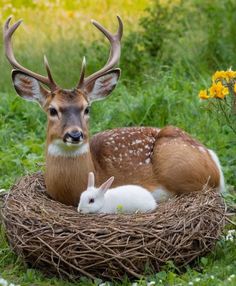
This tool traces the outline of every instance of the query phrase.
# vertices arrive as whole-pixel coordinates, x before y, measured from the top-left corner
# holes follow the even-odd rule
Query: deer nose
[[[73,130],[69,132],[68,132],[64,135],[64,139],[63,137],[64,142],[77,143],[82,141],[84,137],[83,133],[81,132],[83,131]]]

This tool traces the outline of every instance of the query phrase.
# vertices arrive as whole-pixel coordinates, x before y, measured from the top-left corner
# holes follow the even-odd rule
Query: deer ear
[[[104,99],[106,97],[113,91],[116,86],[120,76],[121,70],[117,68],[110,71],[97,78],[87,87],[86,88],[87,96],[90,102],[91,102]]]
[[[34,101],[38,102],[41,106],[44,106],[47,98],[49,96],[50,92],[46,89],[41,86],[38,80],[37,81],[34,77],[27,75],[27,74],[17,70],[13,70],[12,73],[12,79],[16,92],[23,98],[30,101]]]

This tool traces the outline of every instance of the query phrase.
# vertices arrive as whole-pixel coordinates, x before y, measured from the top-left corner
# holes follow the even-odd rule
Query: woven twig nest
[[[2,209],[2,215],[8,240],[12,248],[29,266],[39,268],[45,273],[76,279],[84,275],[91,278],[114,279],[121,279],[126,275],[131,278],[139,278],[144,275],[159,271],[162,265],[171,260],[178,266],[184,266],[196,258],[209,252],[214,246],[222,231],[225,221],[225,206],[219,194],[213,191],[208,191],[184,195],[172,199],[159,205],[156,211],[148,214],[116,215],[86,215],[78,214],[75,208],[66,206],[49,198],[45,191],[45,187],[42,174],[37,173],[22,178],[11,190]]]

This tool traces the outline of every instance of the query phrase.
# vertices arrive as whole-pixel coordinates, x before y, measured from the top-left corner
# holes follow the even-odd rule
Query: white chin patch
[[[84,154],[88,152],[89,150],[89,145],[88,143],[84,143],[82,142],[78,144],[74,144],[69,142],[64,142],[61,140],[57,139],[48,145],[48,149],[47,151],[48,155],[56,156],[73,157],[79,156]]]

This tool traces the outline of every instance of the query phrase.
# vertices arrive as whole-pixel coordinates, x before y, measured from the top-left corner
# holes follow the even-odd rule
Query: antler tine
[[[18,20],[15,24],[10,27],[9,28],[9,24],[12,18],[12,16],[10,16],[6,21],[4,27],[3,32],[5,48],[5,52],[6,56],[10,63],[13,67],[17,67],[18,65],[18,64],[14,56],[11,44],[11,37],[12,35],[22,22],[22,20]]]
[[[45,67],[48,75],[49,83],[50,81],[50,86],[51,90],[55,90],[57,87],[57,86],[54,80],[53,79],[50,69],[50,67],[48,63],[48,61],[46,55],[44,55],[44,61]]]
[[[117,37],[120,41],[123,34],[123,24],[120,17],[117,14],[117,20],[118,18],[119,25],[117,33],[113,35],[114,34],[112,34],[98,22],[94,20],[91,20],[91,21],[95,27],[96,26],[111,42],[116,40]]]
[[[119,25],[117,33],[113,35],[99,23],[97,21],[93,20],[92,21],[93,25],[103,33],[109,41],[111,46],[110,50],[110,54],[108,60],[103,68],[91,75],[86,78],[82,79],[80,76],[79,84],[77,86],[78,89],[87,85],[95,79],[113,68],[118,62],[120,58],[120,54],[121,48],[120,42],[123,34],[123,24],[121,19],[118,15],[117,17]],[[84,70],[83,73],[81,71],[81,75],[83,74],[84,76]]]
[[[83,86],[85,75],[86,63],[86,59],[84,56],[83,59],[81,67],[81,71],[80,78],[77,88],[81,88]]]
[[[32,71],[24,67],[18,63],[14,55],[11,40],[13,33],[15,32],[22,22],[22,20],[19,20],[14,24],[10,27],[9,25],[12,18],[12,16],[10,16],[6,21],[4,27],[3,34],[4,38],[5,54],[9,62],[12,66],[14,68],[18,69],[23,72],[30,76],[31,76],[38,80],[42,83],[48,86],[51,90],[55,90],[57,87],[55,83],[52,78],[48,64],[49,63],[45,63],[48,74],[48,77],[43,76]]]

